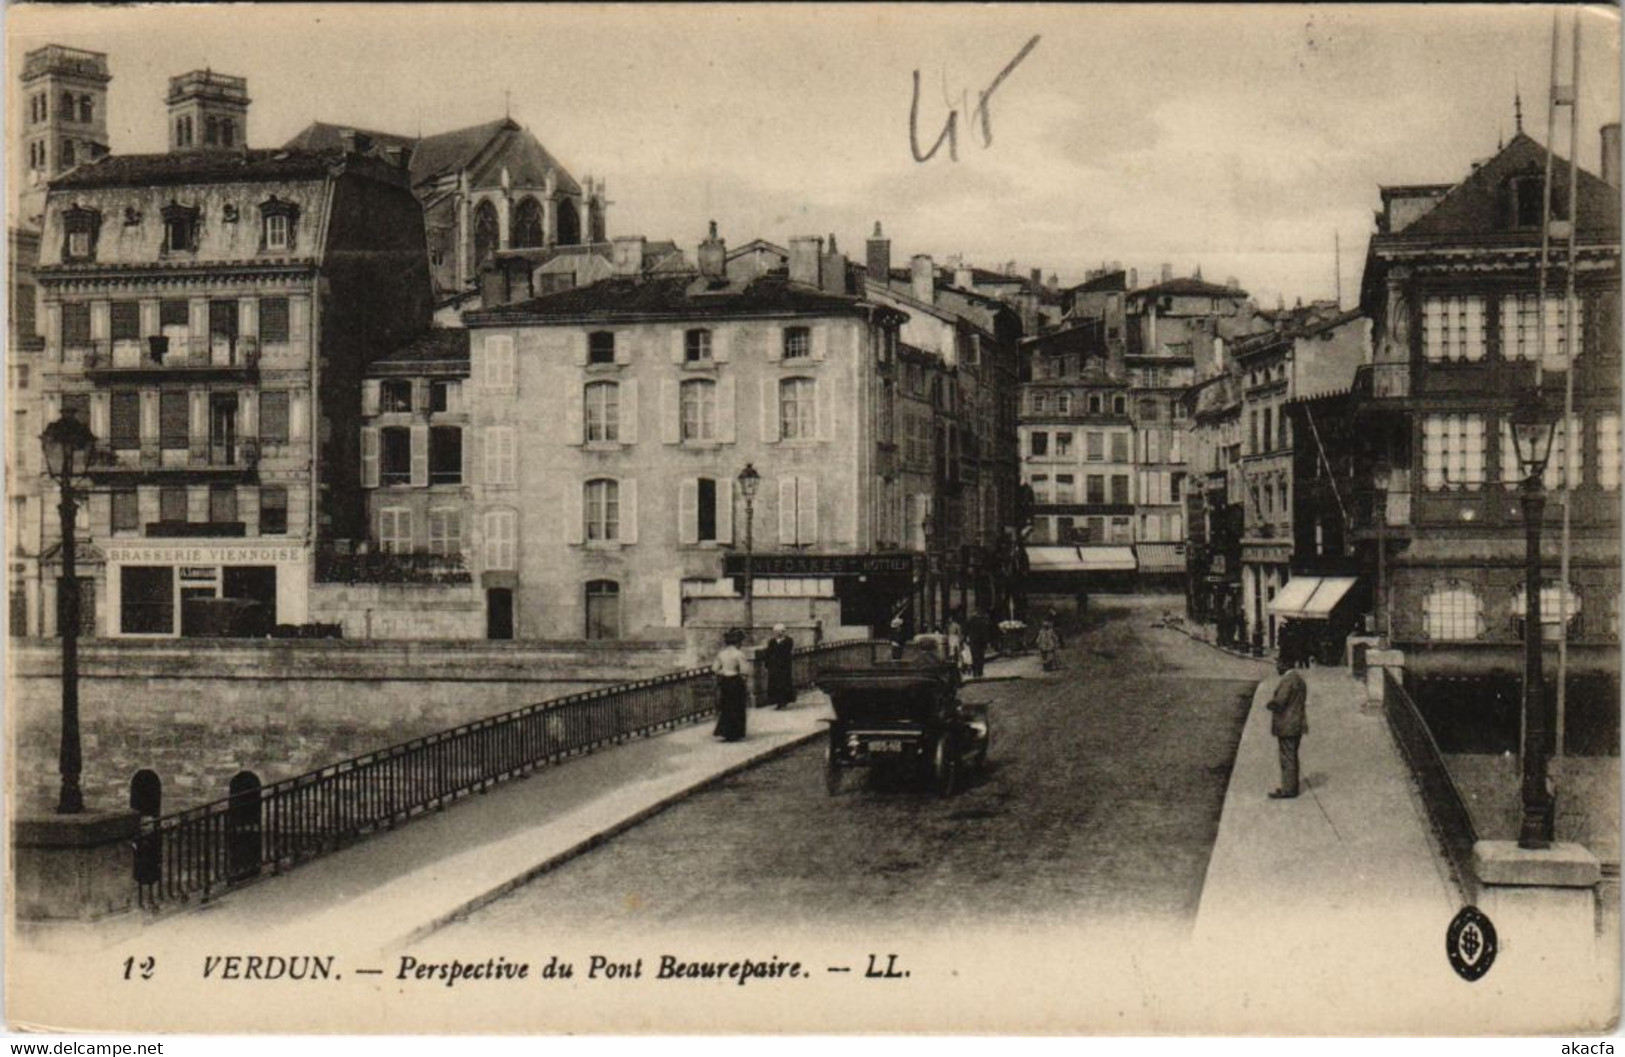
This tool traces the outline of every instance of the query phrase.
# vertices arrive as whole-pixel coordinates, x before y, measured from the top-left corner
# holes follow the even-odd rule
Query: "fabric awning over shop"
[[[1068,572],[1134,571],[1137,567],[1133,549],[1128,546],[1057,546],[1053,547],[1027,547],[1029,571],[1033,573]]]
[[[1134,549],[1137,557],[1139,570],[1143,572],[1182,572],[1186,569],[1185,545],[1181,543],[1146,543],[1136,544]]]
[[[1289,581],[1268,607],[1271,614],[1292,619],[1325,619],[1353,586],[1355,577],[1327,577],[1299,576]]]

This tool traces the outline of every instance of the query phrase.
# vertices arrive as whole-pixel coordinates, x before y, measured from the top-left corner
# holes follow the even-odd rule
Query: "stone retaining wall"
[[[224,796],[230,775],[247,768],[267,783],[324,766],[357,754],[528,704],[587,689],[657,675],[688,666],[692,656],[682,644],[611,643],[363,642],[344,640],[173,640],[160,643],[82,643],[80,691],[86,801],[96,810],[127,806],[129,779],[138,768],[153,768],[164,781],[165,812]],[[7,718],[16,794],[22,804],[46,805],[55,800],[60,713],[59,646],[53,641],[14,643],[8,655]]]

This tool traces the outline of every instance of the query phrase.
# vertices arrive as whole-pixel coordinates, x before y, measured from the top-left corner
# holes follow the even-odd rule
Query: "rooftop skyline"
[[[1118,260],[1153,280],[1160,263],[1219,282],[1232,275],[1262,304],[1333,296],[1333,232],[1342,238],[1343,303],[1354,300],[1380,184],[1455,183],[1514,132],[1513,93],[1522,91],[1524,130],[1545,142],[1551,7],[1220,7],[936,8],[873,7],[517,8],[351,8],[11,9],[8,22],[9,118],[22,116],[16,77],[23,52],[52,42],[109,53],[109,128],[116,153],[164,150],[167,78],[204,66],[248,79],[250,144],[278,146],[314,119],[412,135],[472,125],[511,112],[576,176],[608,179],[611,232],[674,239],[690,251],[713,218],[730,244],[834,233],[855,258],[876,219],[884,223],[896,260],[921,252],[996,268],[1009,261],[1075,282],[1103,261]],[[1618,119],[1618,23],[1614,10],[1585,12],[1578,159],[1596,172],[1599,125]],[[956,162],[945,145],[923,163],[953,106],[959,109]],[[984,125],[976,98],[1020,55],[989,99]],[[920,85],[913,143],[909,132],[916,69]]]

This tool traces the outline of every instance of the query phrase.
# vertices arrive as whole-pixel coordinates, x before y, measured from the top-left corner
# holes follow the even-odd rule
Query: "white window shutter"
[[[363,380],[362,393],[362,415],[371,417],[379,414],[380,402],[380,393],[381,381],[376,379]]]
[[[713,362],[724,363],[729,361],[731,332],[726,329],[718,328],[711,331],[711,349]]]
[[[581,481],[567,480],[564,485],[562,512],[564,523],[563,539],[567,544],[576,545],[581,544],[584,538],[583,491],[584,485]]]
[[[379,486],[379,431],[375,428],[368,427],[361,430],[361,454],[362,458],[361,477],[362,488],[375,488]]]
[[[819,325],[810,327],[811,358],[815,361],[824,361],[827,355],[829,335],[827,326]]]
[[[679,542],[685,544],[698,543],[698,479],[683,479],[679,484],[678,518],[679,526]]]
[[[584,411],[585,387],[578,383],[571,385],[566,394],[564,419],[565,443],[574,446],[582,445],[585,440]]]
[[[638,440],[639,410],[639,384],[637,379],[631,378],[619,384],[619,436],[622,444],[636,444]],[[617,344],[617,355],[620,355],[621,344]]]
[[[572,356],[575,366],[580,367],[586,366],[588,362],[589,336],[586,331],[576,331],[571,334],[569,339]]]
[[[624,544],[634,544],[638,542],[638,483],[636,479],[622,479],[619,483],[619,541]]]
[[[796,477],[781,477],[779,481],[778,494],[778,527],[779,541],[781,545],[792,545],[796,543],[797,518],[796,513]]]
[[[731,477],[720,477],[716,483],[716,522],[717,542],[730,544],[733,540],[733,523],[736,485]]]
[[[766,336],[767,346],[767,359],[774,362],[782,360],[786,329],[781,328],[770,331]]]
[[[429,482],[429,429],[427,425],[413,425],[410,429],[410,484],[415,487],[426,487]]]
[[[422,413],[428,412],[430,405],[430,383],[428,379],[420,378],[413,381],[413,410]]]
[[[672,363],[680,365],[684,362],[685,350],[686,331],[680,326],[673,329],[670,335],[669,344],[670,359]]]
[[[798,477],[796,481],[797,505],[797,542],[805,544],[815,543],[818,539],[817,479],[813,477]]]
[[[831,441],[836,434],[836,409],[835,404],[828,394],[829,387],[820,379],[814,379],[813,384],[815,400],[817,439],[821,441]]]
[[[677,444],[681,442],[679,396],[678,383],[672,379],[662,379],[661,384],[661,438],[663,444]]]
[[[474,484],[474,469],[476,462],[473,452],[476,431],[466,427],[461,430],[462,438],[462,479],[465,484]]]
[[[632,360],[631,349],[631,335],[626,333],[616,333],[614,344],[614,360],[616,364],[623,365],[630,364]]]
[[[778,398],[778,380],[772,377],[762,377],[759,382],[760,400],[760,419],[761,441],[765,443],[777,443],[780,438],[780,412]]]
[[[734,443],[736,439],[736,379],[730,374],[719,379],[716,392],[716,438],[722,443]]]

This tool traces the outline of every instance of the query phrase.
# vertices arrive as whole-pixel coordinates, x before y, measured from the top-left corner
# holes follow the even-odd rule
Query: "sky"
[[[202,66],[249,79],[251,145],[277,146],[313,119],[410,134],[457,128],[512,113],[579,179],[590,174],[608,181],[610,233],[673,239],[691,251],[712,219],[730,244],[832,233],[857,258],[876,220],[892,240],[894,262],[920,252],[989,267],[1041,268],[1071,283],[1108,260],[1153,276],[1163,263],[1217,281],[1234,276],[1262,304],[1334,296],[1339,240],[1343,303],[1353,304],[1381,184],[1456,182],[1514,132],[1514,93],[1521,90],[1526,131],[1545,142],[1553,9],[1539,6],[1050,6],[592,5],[8,8],[8,122],[22,112],[14,77],[24,50],[53,42],[108,52],[111,70],[110,131],[115,152],[164,150],[166,78]],[[1597,171],[1599,126],[1620,119],[1619,24],[1613,9],[1592,8],[1582,16],[1579,161]],[[927,153],[951,112],[958,112],[957,162],[945,148],[920,163],[909,137],[915,71],[919,73],[917,149]],[[986,143],[977,98],[1035,36],[1036,42],[988,98]],[[1564,13],[1565,82],[1570,15]]]

